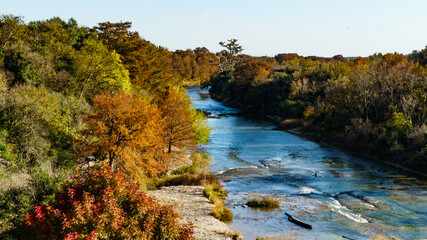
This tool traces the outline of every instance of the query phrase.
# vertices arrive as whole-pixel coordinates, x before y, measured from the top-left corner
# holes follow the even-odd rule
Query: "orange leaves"
[[[408,62],[408,58],[405,56],[404,55],[395,53],[396,54],[387,53],[389,54],[385,54],[382,59],[383,61],[392,66],[402,65],[406,65]]]
[[[139,161],[149,162],[159,157],[164,148],[162,136],[163,128],[163,123],[160,112],[156,106],[129,93],[123,92],[112,94],[105,92],[94,97],[94,113],[87,115],[84,119],[87,125],[87,129],[82,132],[87,141],[80,143],[81,151],[80,156],[94,155],[100,159],[108,159],[111,167],[113,167],[116,160],[127,161],[130,165],[132,161],[138,162]]]
[[[119,92],[112,94],[106,92],[95,96],[93,100],[94,104],[93,113],[87,114],[84,118],[87,128],[81,132],[85,140],[78,141],[79,157],[94,156],[100,160],[108,160],[112,169],[116,162],[136,180],[142,182],[145,177],[155,177],[167,171],[171,155],[184,149],[194,149],[197,141],[199,124],[197,124],[198,117],[192,108],[190,99],[178,88],[170,87],[165,90],[165,94],[159,103],[159,107],[129,93]]]
[[[167,152],[171,153],[173,147],[180,148],[191,148],[195,146],[196,138],[195,131],[193,127],[193,123],[195,122],[195,117],[191,110],[191,103],[190,99],[181,92],[180,92],[178,88],[169,88],[166,93],[164,100],[160,104],[160,109],[161,107],[163,117],[165,121],[165,133],[164,138],[167,148]]]
[[[248,58],[236,65],[235,70],[233,74],[238,85],[247,85],[245,84],[259,85],[267,81],[272,69],[270,65],[261,59],[257,58]]]

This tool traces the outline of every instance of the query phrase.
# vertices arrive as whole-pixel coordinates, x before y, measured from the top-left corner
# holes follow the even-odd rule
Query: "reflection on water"
[[[211,171],[219,174],[229,192],[227,203],[235,217],[230,227],[242,232],[246,239],[254,239],[258,237],[288,236],[292,235],[298,239],[340,239],[344,236],[354,239],[363,239],[379,235],[404,239],[420,239],[427,238],[427,180],[417,178],[384,165],[361,158],[352,156],[335,148],[312,142],[286,132],[276,131],[273,124],[263,121],[253,121],[236,115],[238,110],[224,106],[220,103],[209,98],[205,91],[191,87],[188,92],[196,108],[220,117],[209,119],[208,123],[212,127],[210,143],[201,149],[213,157]],[[248,195],[253,193],[266,194],[274,194],[282,198],[281,210],[262,212],[242,207]],[[289,222],[284,215],[285,211],[313,225],[313,230],[303,229]]]

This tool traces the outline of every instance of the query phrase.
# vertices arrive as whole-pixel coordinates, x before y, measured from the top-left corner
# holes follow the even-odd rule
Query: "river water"
[[[212,114],[207,123],[212,127],[209,145],[202,146],[200,150],[208,153],[212,158],[211,171],[218,174],[229,194],[226,204],[235,216],[229,228],[242,232],[245,239],[254,239],[258,237],[278,237],[282,239],[365,239],[378,236],[400,239],[427,239],[427,180],[389,166],[351,155],[337,148],[308,140],[287,132],[275,130],[275,125],[267,121],[253,120],[234,115],[238,110],[225,106],[209,97],[206,90],[195,87],[186,89],[196,108]],[[262,211],[243,207],[244,202],[253,195],[274,194],[281,202],[281,209],[272,211]],[[288,221],[284,211],[305,222],[312,224],[312,230],[302,228]]]

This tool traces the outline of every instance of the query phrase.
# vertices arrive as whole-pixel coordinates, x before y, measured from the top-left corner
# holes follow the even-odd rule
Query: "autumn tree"
[[[93,100],[94,106],[93,113],[87,115],[84,119],[88,128],[81,133],[86,137],[86,141],[80,141],[80,146],[81,150],[80,157],[92,155],[96,156],[99,160],[108,160],[111,168],[113,168],[116,162],[122,163],[123,167],[139,165],[142,169],[147,174],[155,175],[156,173],[154,168],[158,168],[157,171],[161,171],[163,166],[168,164],[159,162],[162,161],[161,154],[164,150],[164,146],[162,137],[163,127],[163,123],[160,112],[156,106],[127,92],[118,92],[114,94],[106,92],[96,95]]]
[[[294,53],[280,53],[282,54],[277,54],[275,57],[276,61],[280,64],[284,64],[282,63],[289,61],[296,59],[300,57],[298,54]]]
[[[129,30],[132,24],[131,22],[123,22],[117,23],[105,22],[92,29],[93,31],[98,34],[100,40],[107,46],[109,50],[113,50],[120,54],[122,61],[129,73],[132,84],[138,87],[159,91],[171,82],[174,81],[171,68],[171,53],[164,48],[156,46],[150,42],[141,38],[137,32],[133,32]]]
[[[196,136],[194,132],[193,125],[195,118],[191,111],[191,103],[190,99],[181,92],[178,88],[171,87],[166,91],[166,95],[164,99],[160,104],[160,107],[162,111],[162,115],[165,121],[165,134],[164,138],[167,148],[167,152],[170,153],[173,151],[173,148],[194,147],[196,140]]]
[[[244,85],[249,84],[254,85],[259,85],[268,81],[268,77],[271,73],[271,66],[263,60],[259,58],[247,58],[243,60],[243,61],[236,65],[235,69],[233,74],[237,85]]]

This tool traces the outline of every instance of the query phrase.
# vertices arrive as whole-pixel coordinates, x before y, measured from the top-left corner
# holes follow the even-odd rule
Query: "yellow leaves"
[[[104,45],[98,41],[92,40],[86,40],[83,47],[81,49],[79,54],[74,61],[74,64],[78,70],[78,84],[80,96],[87,96],[91,97],[105,90],[127,90],[131,88],[131,84],[129,80],[129,74],[128,72],[121,63],[120,55],[114,52],[110,52]]]

